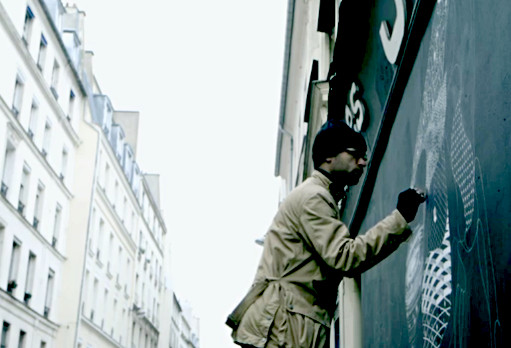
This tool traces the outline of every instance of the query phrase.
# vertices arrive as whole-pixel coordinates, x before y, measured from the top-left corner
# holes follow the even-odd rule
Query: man
[[[426,198],[418,190],[409,189],[399,194],[397,209],[364,234],[351,239],[348,229],[340,220],[338,201],[342,198],[345,185],[357,185],[367,163],[366,154],[367,147],[363,137],[341,121],[328,121],[317,134],[313,145],[312,154],[315,170],[309,178],[291,192],[281,205],[265,237],[263,253],[254,282],[249,292],[229,317],[227,323],[232,329],[234,342],[244,347],[328,347],[329,327],[335,307],[338,284],[343,276],[356,274],[368,269],[393,252],[411,233],[407,223],[413,220],[419,206]]]

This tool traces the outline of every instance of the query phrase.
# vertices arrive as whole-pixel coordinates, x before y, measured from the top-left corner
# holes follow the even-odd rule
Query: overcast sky
[[[86,13],[85,26],[85,48],[94,52],[93,68],[104,94],[109,96],[116,110],[140,111],[140,121],[137,160],[143,172],[160,174],[162,210],[172,242],[172,270],[173,286],[179,299],[190,302],[196,315],[200,317],[200,344],[202,348],[235,347],[231,342],[229,329],[224,323],[227,316],[248,289],[253,278],[262,249],[253,242],[264,234],[277,208],[280,183],[274,176],[274,169],[282,76],[287,0],[200,0],[196,1],[152,0],[69,0]]]

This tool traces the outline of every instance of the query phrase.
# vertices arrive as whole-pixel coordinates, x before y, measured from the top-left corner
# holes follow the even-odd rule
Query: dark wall
[[[358,230],[362,233],[395,208],[398,193],[411,185],[427,188],[428,198],[412,224],[413,236],[392,255],[362,276],[362,293],[364,324],[364,347],[495,347],[508,346],[510,340],[509,295],[505,293],[509,285],[511,257],[511,136],[511,2],[504,0],[481,1],[473,0],[443,0],[437,2],[425,31],[421,37],[402,90],[394,88],[400,65],[389,67],[378,44],[377,28],[392,1],[375,1],[370,16],[371,29],[362,66],[357,76],[364,88],[363,96],[371,117],[365,134],[373,150],[382,147],[368,175],[374,174],[374,182],[352,191],[344,218],[351,221],[359,209],[363,213]],[[388,105],[393,93],[399,98],[394,107]],[[386,117],[390,120],[382,137],[381,131]],[[412,8],[422,2],[409,3]],[[414,41],[408,47],[413,51]]]

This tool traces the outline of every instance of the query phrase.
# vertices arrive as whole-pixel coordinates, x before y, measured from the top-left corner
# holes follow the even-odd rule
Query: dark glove
[[[426,197],[425,193],[418,189],[409,188],[399,194],[398,199],[397,205],[397,209],[405,219],[408,223],[409,222],[413,221],[417,213],[419,205],[425,201]]]

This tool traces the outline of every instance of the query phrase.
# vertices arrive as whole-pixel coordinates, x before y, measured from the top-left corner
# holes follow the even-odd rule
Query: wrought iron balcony
[[[6,197],[8,189],[7,183],[6,185],[2,180],[1,186],[1,190],[0,192],[3,197]]]
[[[33,224],[32,224],[34,228],[34,229],[38,230],[39,221],[37,217],[34,217],[33,222]]]
[[[20,214],[23,214],[25,206],[25,204],[21,201],[18,202],[18,207],[17,209]]]

